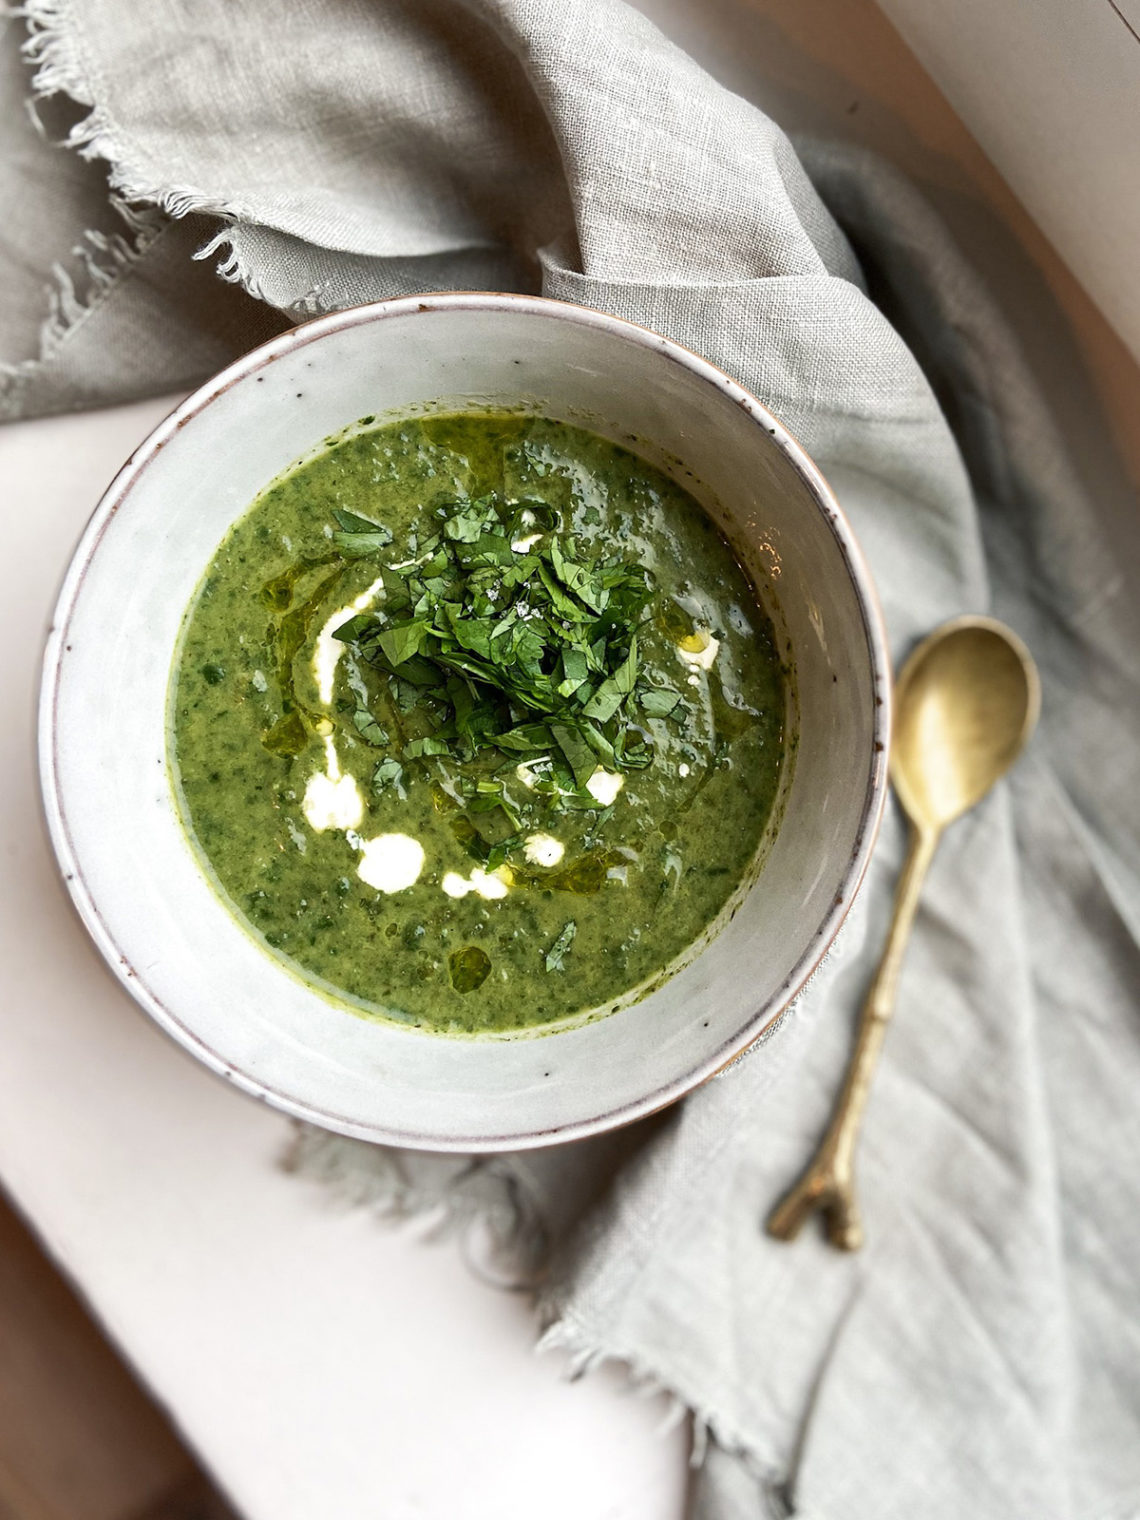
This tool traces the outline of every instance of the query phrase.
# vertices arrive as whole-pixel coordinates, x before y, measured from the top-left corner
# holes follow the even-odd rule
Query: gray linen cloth
[[[690,1515],[710,1520],[764,1516],[1123,1520],[1140,1512],[1140,889],[1137,534],[1084,495],[1004,322],[925,205],[879,163],[851,151],[805,144],[799,157],[771,120],[720,87],[619,0],[436,0],[223,5],[220,0],[34,0],[26,7],[41,133],[21,115],[13,22],[0,75],[3,401],[8,416],[97,403],[185,383],[292,318],[395,293],[450,286],[533,289],[635,318],[710,356],[772,406],[828,473],[870,557],[897,657],[943,617],[991,606],[1027,639],[1044,671],[1045,705],[1039,736],[1013,779],[950,832],[928,883],[860,1153],[860,1184],[871,1243],[861,1256],[837,1255],[811,1230],[790,1248],[764,1236],[761,1217],[802,1166],[825,1121],[885,925],[903,837],[890,815],[860,905],[827,968],[771,1041],[671,1112],[625,1134],[554,1151],[477,1162],[394,1153],[307,1133],[292,1163],[394,1213],[446,1203],[484,1269],[539,1283],[547,1343],[569,1347],[579,1367],[615,1357],[694,1411],[698,1439]],[[29,316],[51,261],[63,263],[41,352]]]

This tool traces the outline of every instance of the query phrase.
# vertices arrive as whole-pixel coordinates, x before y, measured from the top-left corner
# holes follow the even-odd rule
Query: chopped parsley
[[[509,502],[494,494],[435,508],[429,532],[410,535],[402,561],[391,553],[392,535],[384,526],[338,509],[333,542],[348,559],[384,556],[379,567],[385,595],[381,609],[352,616],[334,633],[385,678],[381,714],[358,708],[353,721],[364,741],[382,747],[394,731],[397,741],[376,777],[379,787],[399,782],[395,765],[442,756],[462,764],[491,749],[514,763],[549,760],[553,788],[582,794],[598,765],[620,772],[641,769],[653,762],[652,737],[644,719],[674,716],[682,694],[648,681],[639,658],[638,630],[655,592],[649,571],[617,554],[589,558],[560,527],[555,510],[540,501]],[[501,784],[478,782],[467,804],[470,812],[504,805]]]

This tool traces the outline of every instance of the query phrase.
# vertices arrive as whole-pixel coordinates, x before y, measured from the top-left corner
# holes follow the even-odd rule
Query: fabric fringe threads
[[[34,69],[32,87],[35,98],[42,100],[61,93],[89,109],[87,115],[73,125],[59,145],[73,149],[85,160],[103,159],[109,164],[108,180],[111,190],[125,202],[159,209],[175,221],[196,213],[225,217],[227,210],[205,194],[191,188],[149,184],[128,167],[121,144],[116,141],[113,123],[108,113],[96,104],[77,39],[72,0],[29,0],[12,13],[26,20],[29,35],[21,50]]]
[[[241,252],[238,229],[228,223],[192,255],[196,261],[203,261],[229,248],[215,268],[215,274],[226,283],[239,286],[255,299],[276,305]],[[302,309],[303,304],[295,309],[303,315],[318,315],[325,309],[317,304],[314,297],[305,297],[306,301],[313,300],[312,310]]]
[[[298,322],[340,309],[338,302],[329,296],[324,285],[317,283],[291,290],[270,291],[255,271],[255,259],[251,258],[248,245],[265,236],[265,229],[251,223],[242,223],[232,210],[223,213],[215,211],[210,214],[220,216],[225,225],[192,255],[195,260],[205,260],[228,249],[215,268],[216,275],[227,283],[239,286],[252,297],[285,312]],[[261,259],[263,266],[271,267],[263,248]]]
[[[75,261],[73,269],[58,261],[51,265],[51,282],[44,289],[48,309],[40,328],[38,355],[22,361],[0,363],[0,420],[19,416],[21,393],[37,368],[54,357],[75,327],[97,307],[149,250],[166,225],[159,213],[143,208],[133,208],[114,195],[110,201],[126,224],[127,234],[87,230],[69,252]]]
[[[56,145],[76,152],[86,161],[106,161],[110,204],[124,222],[124,233],[86,230],[70,251],[72,267],[58,261],[51,266],[51,282],[45,288],[46,314],[40,329],[38,354],[20,361],[0,362],[0,421],[21,416],[23,396],[40,368],[52,361],[73,331],[142,261],[170,222],[198,213],[229,219],[233,212],[191,188],[153,185],[129,165],[108,113],[97,105],[81,50],[72,0],[30,0],[6,14],[25,20],[29,34],[20,49],[33,70],[28,111],[38,132],[48,136],[35,104],[61,94],[88,110]],[[241,284],[255,298],[265,298],[250,270],[242,266],[231,239],[231,252],[219,272],[226,281]],[[196,257],[204,258],[230,237],[225,228]]]
[[[194,258],[201,261],[221,252],[225,247],[229,250],[216,267],[216,273],[225,283],[242,284],[249,290],[249,272],[245,269],[230,229],[225,227],[194,253]]]
[[[657,1435],[666,1436],[692,1414],[693,1435],[690,1464],[700,1466],[707,1443],[709,1426],[707,1417],[699,1412],[693,1413],[684,1402],[633,1354],[600,1349],[589,1340],[581,1327],[552,1302],[544,1308],[542,1315],[543,1329],[535,1349],[537,1353],[557,1350],[567,1357],[566,1378],[572,1382],[593,1372],[606,1362],[615,1360],[626,1370],[629,1382],[628,1391],[634,1396],[647,1399],[662,1398],[666,1408],[657,1427]]]
[[[131,163],[127,144],[118,137],[111,115],[97,103],[81,48],[73,0],[27,0],[6,14],[25,20],[29,34],[20,50],[33,68],[31,114],[38,130],[44,131],[33,103],[63,93],[88,111],[58,143],[89,161],[105,160],[112,200],[124,214],[140,218],[149,214],[158,219],[147,241],[140,237],[111,271],[114,283],[130,272],[162,229],[161,216],[177,221],[193,215],[209,216],[223,223],[218,233],[193,255],[200,261],[229,247],[216,270],[221,279],[300,322],[351,303],[351,298],[332,298],[324,282],[303,274],[292,287],[271,293],[258,274],[248,246],[266,236],[266,229],[240,205],[227,203],[192,187],[165,185],[149,180],[141,167]],[[50,358],[55,349],[44,346],[38,358],[12,365],[0,364],[0,417],[16,414],[16,396],[30,369]],[[70,328],[48,319],[43,342],[48,344],[48,328],[56,346]],[[70,292],[64,286],[60,307],[67,306],[75,288],[72,280]],[[102,234],[87,232],[84,237],[94,243]],[[79,315],[92,301],[80,300]],[[263,250],[261,265],[268,268],[268,257]],[[280,263],[282,248],[274,250]]]
[[[323,1184],[344,1207],[365,1206],[390,1223],[418,1218],[433,1221],[426,1233],[429,1240],[457,1239],[465,1262],[476,1276],[494,1286],[515,1291],[534,1292],[544,1279],[550,1251],[549,1237],[537,1204],[507,1157],[456,1157],[449,1175],[441,1177],[439,1168],[444,1158],[397,1152],[382,1147],[346,1139],[298,1122],[281,1164],[286,1170]]]
[[[328,1196],[345,1208],[367,1207],[387,1222],[430,1221],[424,1237],[434,1242],[456,1239],[471,1271],[494,1287],[534,1293],[542,1286],[549,1254],[549,1239],[536,1204],[509,1158],[493,1156],[473,1159],[457,1156],[451,1176],[441,1184],[437,1157],[422,1157],[340,1137],[298,1122],[281,1163],[284,1169],[320,1184]],[[619,1360],[628,1373],[630,1393],[639,1398],[664,1398],[665,1409],[657,1431],[665,1436],[689,1416],[689,1407],[634,1355],[617,1355],[590,1342],[583,1329],[563,1313],[555,1296],[539,1303],[541,1333],[535,1351],[564,1353],[567,1380],[575,1381],[609,1361]],[[693,1465],[700,1465],[707,1440],[708,1417],[699,1412],[694,1415]],[[432,1167],[423,1180],[417,1176],[418,1164],[426,1159]]]
[[[63,92],[82,104],[93,105],[93,95],[86,79],[71,13],[70,0],[27,0],[24,5],[14,8],[9,14],[27,21],[29,37],[22,47],[23,54],[35,68],[33,88],[38,97],[46,97]],[[85,123],[80,123],[72,131],[82,133]]]
[[[124,234],[87,230],[69,252],[75,261],[73,269],[58,261],[51,266],[52,283],[46,287],[47,312],[40,329],[38,355],[23,361],[0,363],[0,419],[18,415],[20,394],[37,368],[55,356],[71,331],[96,307],[145,254],[163,229],[164,221],[156,210],[128,205],[133,196],[112,193],[110,203],[126,225]],[[93,107],[93,97],[81,61],[68,0],[33,0],[8,14],[25,19],[30,33],[21,50],[34,69],[32,84],[35,101],[64,93],[81,105],[92,107],[85,118],[74,125],[59,146],[76,149],[85,158],[110,157],[111,147],[105,117]],[[38,131],[45,131],[31,101],[28,109]]]

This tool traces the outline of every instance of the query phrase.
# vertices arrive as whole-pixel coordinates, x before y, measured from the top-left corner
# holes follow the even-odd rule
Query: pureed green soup
[[[611,1009],[660,981],[713,928],[752,879],[778,786],[784,746],[785,680],[770,624],[726,541],[688,493],[629,451],[563,422],[514,415],[467,414],[406,421],[350,433],[272,484],[226,535],[187,614],[171,687],[172,772],[187,828],[241,921],[307,981],[360,1012],[446,1033],[502,1032]]]

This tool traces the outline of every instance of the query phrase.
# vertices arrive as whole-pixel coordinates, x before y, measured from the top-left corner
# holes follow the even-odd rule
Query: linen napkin
[[[812,1230],[790,1247],[764,1236],[762,1216],[801,1169],[826,1119],[884,928],[903,835],[890,815],[853,923],[777,1035],[675,1110],[631,1131],[569,1148],[476,1161],[394,1153],[307,1132],[292,1163],[392,1213],[446,1204],[483,1270],[538,1284],[546,1343],[569,1347],[579,1368],[617,1357],[693,1411],[697,1433],[693,1520],[767,1516],[1118,1520],[1140,1514],[1140,1137],[1140,884],[1137,545],[1140,526],[1084,492],[1004,322],[925,204],[877,160],[833,145],[792,145],[764,114],[724,90],[620,0],[327,0],[324,4],[205,0],[34,0],[24,8],[42,136],[18,119],[11,23],[1,87],[0,189],[7,212],[0,284],[1,396],[8,416],[93,403],[183,384],[291,318],[396,293],[451,286],[536,290],[624,315],[665,332],[724,366],[782,416],[830,477],[870,558],[896,657],[945,616],[992,607],[1024,636],[1041,664],[1046,698],[1039,737],[1012,779],[948,834],[927,886],[860,1152],[859,1182],[871,1243],[859,1257],[837,1255]],[[41,349],[30,329],[31,277],[75,243],[82,251],[60,268]],[[59,132],[79,156],[49,146]]]

